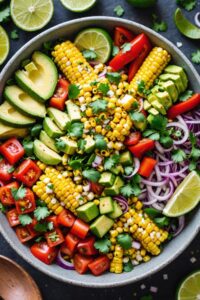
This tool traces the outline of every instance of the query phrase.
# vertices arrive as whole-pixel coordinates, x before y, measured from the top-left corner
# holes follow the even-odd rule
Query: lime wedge
[[[4,62],[8,55],[9,51],[9,39],[7,34],[3,28],[4,27],[0,26],[0,65]]]
[[[96,0],[60,0],[64,7],[74,12],[83,12],[89,10],[96,2]]]
[[[191,274],[183,281],[178,290],[177,296],[177,300],[199,300],[200,298],[200,271],[196,271]]]
[[[101,63],[105,63],[109,58],[111,54],[112,50],[112,40],[110,36],[107,31],[104,30],[99,28],[89,28],[91,29],[86,29],[80,32],[77,36],[75,40],[75,44],[81,51],[84,50],[94,50],[97,55],[97,59],[95,60]]]
[[[187,37],[193,39],[200,39],[200,28],[199,28],[191,23],[191,22],[186,19],[182,13],[182,12],[178,7],[175,12],[174,18],[175,22],[175,23],[180,32]]]
[[[11,0],[11,5],[10,3],[11,11],[11,16],[15,24],[20,28],[26,31],[34,31],[38,30],[42,28],[51,20],[54,10],[53,4],[52,0]]]
[[[177,217],[181,215],[185,214],[192,210],[198,203],[200,199],[200,178],[198,174],[194,171],[190,172],[192,173],[189,173],[177,188],[165,207],[163,211],[163,214],[170,217]]]

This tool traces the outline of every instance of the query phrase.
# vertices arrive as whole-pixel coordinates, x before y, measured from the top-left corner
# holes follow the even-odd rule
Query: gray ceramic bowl
[[[73,271],[64,270],[56,265],[48,266],[42,263],[31,255],[29,248],[21,244],[18,240],[13,229],[11,229],[4,215],[0,213],[0,228],[1,232],[5,238],[17,253],[32,265],[44,273],[61,281],[72,284],[88,287],[111,287],[124,285],[139,280],[156,272],[170,263],[189,245],[200,229],[200,210],[196,209],[193,214],[188,224],[182,233],[175,239],[168,243],[161,255],[152,259],[152,260],[137,267],[131,273],[123,273],[119,275],[108,273],[99,277],[95,277],[91,275],[80,275]],[[93,17],[87,18],[79,19],[61,24],[43,32],[31,40],[18,51],[6,65],[0,75],[0,94],[1,96],[6,81],[11,77],[13,73],[19,66],[21,61],[29,57],[34,50],[39,49],[44,42],[63,37],[68,38],[72,38],[78,32],[84,28],[94,26],[103,27],[111,32],[115,26],[124,26],[137,34],[143,32],[147,34],[151,40],[153,44],[163,47],[170,52],[175,62],[186,70],[191,84],[191,88],[196,92],[200,90],[200,78],[193,66],[185,56],[170,42],[158,34],[143,25],[126,20],[109,17]]]

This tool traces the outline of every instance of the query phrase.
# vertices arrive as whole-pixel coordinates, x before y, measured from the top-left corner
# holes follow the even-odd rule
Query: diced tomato
[[[38,233],[35,229],[35,225],[36,226],[38,222],[35,217],[34,219],[33,217],[32,222],[32,223],[26,226],[31,234],[34,236],[38,236],[37,235],[41,233],[39,231]]]
[[[7,159],[9,163],[13,165],[14,164],[17,162],[24,156],[25,152],[25,151],[20,142],[15,138],[10,138],[12,139],[9,139],[0,146],[0,153]]]
[[[134,34],[130,31],[122,27],[116,27],[114,33],[114,45],[120,47],[125,43],[130,42],[133,40],[134,36]]]
[[[6,181],[7,181],[11,180],[13,171],[12,168],[13,168],[5,159],[1,159],[0,162],[0,179]]]
[[[67,210],[64,209],[57,217],[57,221],[59,225],[60,224],[67,227],[72,227],[72,226],[74,223],[76,219],[75,218],[72,213],[71,213]]]
[[[136,132],[129,133],[131,134],[125,139],[124,144],[127,146],[132,146],[137,144],[141,138],[141,132],[138,131]]]
[[[96,248],[94,246],[95,241],[95,237],[89,237],[84,240],[79,242],[77,248],[78,252],[81,254],[88,256],[94,255],[98,254],[98,252]]]
[[[142,163],[141,161],[140,167],[138,171],[138,174],[145,177],[149,177],[153,171],[154,168],[157,163],[158,162],[154,159],[150,157],[145,157],[144,159],[143,157]]]
[[[54,228],[55,228],[59,227],[58,220],[57,221],[57,216],[56,215],[52,215],[46,218],[47,223],[48,222],[52,222]]]
[[[91,190],[94,194],[101,195],[102,191],[103,193],[104,187],[103,186],[98,183],[97,183],[90,181],[90,184]]]
[[[70,233],[68,233],[65,238],[65,242],[66,246],[72,254],[74,252],[80,240],[77,236]]]
[[[75,255],[73,260],[75,269],[78,273],[82,274],[86,273],[86,271],[88,270],[88,266],[91,262],[92,264],[93,259],[89,257],[86,257],[80,254],[75,254]]]
[[[48,247],[50,246],[46,243],[48,242],[40,242],[32,245],[30,249],[32,254],[37,258],[43,262],[44,263],[48,265],[49,265],[54,261],[57,256],[58,250],[54,247]]]
[[[11,227],[12,227],[16,226],[20,224],[19,216],[16,209],[14,209],[16,208],[12,209],[6,212],[6,216]]]
[[[16,234],[18,238],[21,242],[22,243],[24,243],[30,240],[34,237],[36,236],[32,234],[29,230],[27,226],[18,226],[15,231],[16,231]]]
[[[147,138],[143,138],[145,139],[140,140],[136,145],[130,146],[128,148],[132,153],[133,154],[138,158],[141,158],[144,154],[145,153],[151,150],[155,147],[155,141],[152,140]]]
[[[177,117],[177,116],[192,110],[193,109],[199,105],[200,105],[200,94],[194,94],[192,97],[185,101],[174,105],[168,110],[167,115],[169,119],[173,119]]]
[[[64,242],[64,238],[62,233],[60,229],[59,228],[55,228],[55,229],[49,232],[45,233],[45,237],[49,246],[50,247],[54,247]]]
[[[65,102],[67,98],[68,94],[68,90],[69,82],[66,80],[62,78],[58,80],[58,82],[55,94],[53,96],[50,100],[49,104],[50,106],[58,109],[63,111],[65,108]]]
[[[82,239],[84,239],[86,236],[90,228],[88,224],[87,224],[81,220],[80,219],[76,219],[76,220],[73,225],[70,232],[75,235]]]
[[[35,199],[33,192],[28,188],[26,188],[26,193],[24,198],[17,200],[15,200],[15,203],[18,214],[26,214],[31,212],[35,210],[36,206]]]
[[[36,165],[37,164],[30,159],[26,159],[28,160],[24,160],[20,165],[15,171],[13,175],[15,176],[15,178],[23,183],[27,186],[30,187],[37,181],[41,174],[41,172],[40,168]]]
[[[16,189],[19,188],[19,184],[17,182],[13,182],[11,183],[10,183],[0,188],[0,201],[1,201],[3,205],[11,205],[15,204],[15,201],[12,194],[12,189]]]
[[[60,249],[61,253],[63,253],[65,255],[69,256],[71,259],[73,257],[73,253],[75,252],[70,251],[68,247],[64,244],[60,246],[62,247]]]
[[[150,43],[148,37],[144,34],[140,34],[130,42],[131,45],[130,50],[126,51],[123,49],[111,60],[109,64],[115,72],[121,69],[126,65],[132,61],[139,56],[143,49],[144,49],[144,45],[149,45]]]
[[[6,185],[6,183],[1,180],[0,181],[0,187],[2,187]]]
[[[103,255],[99,257],[94,260],[93,262],[89,263],[89,265],[88,266],[92,273],[97,276],[102,274],[103,273],[107,270],[108,270],[110,266],[110,262],[109,258],[105,255]]]

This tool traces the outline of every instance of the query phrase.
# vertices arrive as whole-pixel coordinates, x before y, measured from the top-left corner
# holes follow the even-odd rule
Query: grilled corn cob
[[[113,258],[110,265],[110,272],[120,274],[118,273],[122,273],[123,269],[123,250],[121,246],[120,245],[116,245],[114,249]]]
[[[78,84],[82,85],[86,83],[89,83],[97,79],[97,76],[93,69],[83,56],[80,51],[76,48],[72,42],[68,41],[67,41],[60,44],[57,44],[52,52],[52,56],[54,57],[55,62],[66,77],[72,84]]]

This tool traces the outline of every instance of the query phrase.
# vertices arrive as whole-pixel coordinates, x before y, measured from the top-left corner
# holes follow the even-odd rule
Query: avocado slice
[[[185,89],[180,76],[179,75],[171,74],[165,73],[167,74],[163,74],[159,76],[159,79],[162,81],[169,81],[169,80],[173,81],[177,89],[179,94],[183,92],[184,90],[185,92]]]
[[[66,103],[68,114],[71,121],[71,122],[80,121],[81,119],[81,112],[79,107],[74,103],[70,100],[69,99]]]
[[[178,91],[173,81],[169,80],[170,81],[162,82],[164,81],[159,81],[158,84],[163,87],[165,91],[167,91],[172,101],[172,102],[176,102],[178,98]]]
[[[67,131],[67,127],[70,122],[69,115],[68,117],[67,113],[61,111],[55,108],[51,107],[47,109],[47,112],[49,116],[56,124],[60,129],[61,130],[65,131],[66,129]]]
[[[153,115],[158,115],[159,113],[160,112],[156,109],[152,107],[152,108],[149,109],[148,112]]]
[[[65,144],[65,149],[62,150],[63,152],[67,154],[72,155],[75,153],[78,147],[77,142],[73,140],[72,140],[66,136],[64,136],[59,139],[62,140]]]
[[[46,114],[46,109],[45,105],[37,101],[29,95],[16,85],[11,85],[13,86],[7,86],[4,91],[4,96],[9,103],[15,107],[19,111],[32,117],[44,118]]]
[[[56,138],[60,137],[64,134],[56,125],[49,117],[46,117],[43,122],[43,127],[45,131],[49,136],[50,137],[52,138]]]
[[[32,56],[32,61],[35,67],[35,68],[26,68],[26,70],[19,70],[15,73],[15,77],[18,84],[22,89],[34,98],[40,101],[44,102],[50,98],[53,94],[55,90],[57,84],[58,76],[58,72],[56,67],[54,63],[49,56],[39,51],[35,51]]]
[[[120,157],[119,162],[124,166],[132,165],[133,163],[133,159],[131,153],[128,151],[125,152],[120,155]]]
[[[153,94],[149,94],[147,98],[149,103],[151,104],[152,102],[157,100],[156,96]]]
[[[156,100],[151,103],[154,108],[158,110],[161,114],[165,115],[166,113],[166,111],[163,105],[157,100]]]
[[[37,121],[33,118],[27,116],[17,111],[16,108],[11,105],[6,101],[3,101],[5,102],[1,105],[0,106],[0,120],[4,123],[11,126],[16,127],[26,127],[30,126],[36,122]]]
[[[100,184],[104,186],[108,187],[112,186],[115,180],[115,175],[110,172],[105,172],[101,173],[101,176],[99,180],[99,184]]]
[[[113,212],[114,208],[113,201],[111,197],[102,197],[98,200],[100,200],[99,206],[100,214],[105,214]]]
[[[121,167],[123,166],[119,164],[119,165],[114,166],[116,167],[111,168],[111,172],[115,174],[116,175],[120,174],[118,173],[123,173],[124,171],[123,167]]]
[[[89,202],[77,208],[76,211],[79,218],[86,222],[89,222],[95,218],[99,215],[99,210],[96,204],[92,202]]]
[[[159,92],[155,94],[156,97],[158,102],[166,109],[167,109],[172,106],[172,102],[170,97],[168,93],[169,92],[164,91],[163,92]],[[153,101],[152,104],[153,106]]]
[[[93,233],[98,237],[101,238],[110,230],[114,223],[114,221],[106,216],[104,215],[103,215],[99,217],[91,224],[90,228]]]
[[[179,66],[175,65],[169,65],[164,69],[164,73],[168,73],[178,75],[180,76],[185,89],[187,88],[188,84],[188,79],[186,74],[183,68]]]
[[[151,108],[151,104],[146,100],[144,102],[144,110],[147,111]]]
[[[113,219],[115,219],[119,217],[123,214],[122,210],[118,203],[115,201],[114,200],[113,207],[114,207],[113,212],[109,213],[108,216]]]
[[[48,135],[43,129],[40,133],[40,134],[39,138],[41,142],[42,142],[48,147],[52,150],[58,153],[59,153],[59,152],[56,147],[55,144],[55,140],[48,136]]]
[[[55,152],[49,148],[43,143],[39,140],[36,139],[34,142],[34,153],[39,160],[46,164],[51,165],[56,165],[62,162],[62,157]]]
[[[94,139],[90,136],[88,136],[83,140],[86,142],[84,147],[84,151],[87,153],[89,153],[93,151],[95,147],[95,143]]]
[[[28,136],[28,129],[26,128],[17,128],[17,129],[11,126],[6,125],[1,122],[0,123],[0,139],[6,139],[12,137],[17,137],[21,138],[26,136],[27,134]]]
[[[107,196],[115,196],[119,194],[120,193],[120,189],[124,184],[123,179],[122,181],[121,177],[117,176],[115,180],[113,185],[110,187],[106,187],[104,190],[104,194]]]

